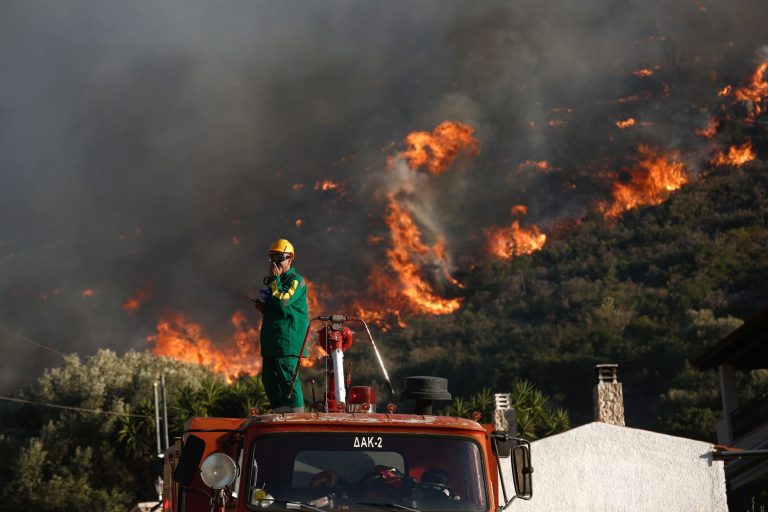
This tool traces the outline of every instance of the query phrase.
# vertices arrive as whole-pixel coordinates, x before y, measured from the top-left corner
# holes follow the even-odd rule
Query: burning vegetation
[[[539,227],[533,224],[529,229],[521,228],[519,220],[515,219],[509,227],[492,229],[489,232],[489,240],[488,251],[493,255],[499,258],[506,259],[526,254],[530,254],[535,251],[540,250],[546,242],[547,238],[546,234],[542,233]],[[522,205],[514,205],[511,210],[512,216],[522,217],[527,215],[528,210],[526,206]]]
[[[727,153],[721,151],[716,153],[712,159],[712,163],[717,166],[729,165],[737,167],[741,166],[755,159],[756,155],[751,143],[750,141],[740,146],[731,146]]]
[[[768,58],[764,58],[762,62],[758,64],[752,75],[749,83],[742,87],[734,88],[730,85],[726,86],[718,92],[718,96],[723,97],[727,97],[732,96],[732,104],[742,104],[746,110],[745,120],[749,122],[754,122],[756,117],[764,113],[766,109],[766,102],[768,99]]]
[[[237,311],[229,318],[234,331],[229,339],[216,343],[204,334],[202,327],[198,324],[187,321],[183,315],[177,313],[165,315],[157,324],[156,333],[146,338],[152,346],[152,353],[184,361],[209,366],[213,371],[225,375],[228,382],[232,382],[238,375],[257,375],[261,368],[261,362],[259,346],[259,329],[251,325],[242,311]]]
[[[346,310],[364,318],[383,331],[406,327],[408,315],[445,315],[457,311],[462,305],[462,284],[453,277],[455,245],[443,223],[447,222],[437,198],[437,183],[454,179],[451,171],[461,158],[469,170],[464,176],[472,176],[474,159],[480,155],[480,143],[472,126],[460,121],[446,120],[429,131],[414,131],[406,136],[403,144],[391,144],[384,148],[391,155],[386,159],[385,184],[373,197],[382,206],[379,216],[385,229],[366,234],[367,244],[379,257],[372,257],[364,290],[351,291],[333,304],[321,304],[319,298],[334,295],[325,286],[307,282],[310,316],[326,312],[328,306],[336,308],[340,299]],[[639,141],[634,162],[618,172],[605,172],[616,162],[626,161],[626,154],[605,157],[596,164],[601,185],[609,189],[609,197],[592,205],[606,217],[614,219],[631,209],[661,203],[689,181],[689,172],[680,149],[660,150]],[[253,375],[259,372],[258,328],[249,324],[244,313],[237,311],[230,320],[234,333],[229,337],[215,342],[203,333],[201,326],[178,314],[163,315],[149,339],[154,353],[211,366],[231,380],[239,374]],[[480,227],[488,239],[474,254],[486,253],[498,259],[508,259],[535,253],[545,247],[548,237],[544,230],[557,234],[560,226],[579,219],[562,217],[553,219],[542,229],[537,223],[524,220],[529,211],[524,204],[511,207],[512,222],[505,226],[484,225]],[[670,94],[669,86],[659,78],[661,66],[635,69],[632,74],[648,87],[656,87],[653,93],[641,89],[618,99],[599,101],[600,108],[613,109],[614,126],[623,132],[622,137],[651,137],[650,133],[631,133],[630,128],[655,124],[649,121],[640,121],[642,112],[627,114],[627,108],[640,109],[639,103]],[[744,86],[725,86],[712,98],[725,106],[743,105],[740,121],[752,123],[765,112],[768,90],[768,61],[759,64]],[[727,147],[716,139],[726,116],[738,116],[725,108],[690,130],[711,148],[711,165],[738,167],[756,159],[757,153],[751,141],[716,151],[716,147]],[[287,188],[298,196],[313,191],[341,196],[353,189],[343,179],[307,178],[301,182],[289,182]],[[542,160],[523,160],[513,168],[515,179],[544,179],[565,172],[559,161]],[[533,129],[542,130],[547,126],[565,130],[578,118],[575,108],[559,107],[545,111],[545,119],[529,123]],[[121,308],[128,313],[136,312],[152,295],[152,286],[148,285],[125,300]],[[309,217],[303,214],[290,220],[293,229],[307,229]],[[583,182],[569,178],[562,180],[570,191],[582,188]],[[316,350],[302,364],[309,366],[325,355]],[[238,236],[231,236],[231,246],[240,247],[244,241]],[[42,301],[61,292],[56,291],[39,294]],[[93,296],[90,289],[81,294],[84,298]],[[694,152],[684,155],[691,162]]]
[[[601,203],[598,208],[608,217],[616,217],[628,210],[642,206],[658,204],[664,201],[671,192],[678,189],[688,182],[688,177],[684,163],[681,161],[679,152],[673,151],[667,154],[658,152],[644,145],[639,145],[638,150],[641,159],[635,166],[627,171],[628,178],[615,181],[612,188],[612,201]]]
[[[433,175],[438,175],[448,170],[456,159],[462,154],[473,156],[479,155],[479,145],[477,140],[473,135],[475,129],[464,123],[452,121],[445,121],[436,127],[431,133],[423,131],[412,132],[405,138],[408,148],[397,156],[406,160],[412,170],[423,169]]]
[[[390,268],[397,277],[397,287],[414,312],[432,314],[446,314],[454,311],[460,307],[460,299],[443,299],[436,295],[429,283],[425,280],[423,266],[427,261],[444,267],[448,263],[445,259],[444,239],[439,240],[431,247],[422,242],[422,234],[411,215],[400,206],[391,193],[388,198],[388,211],[385,220],[390,230],[391,246],[386,252]]]
[[[154,289],[154,285],[151,281],[146,284],[144,289],[138,291],[133,295],[124,301],[121,307],[124,312],[132,313],[138,310],[144,302],[146,302],[153,295]]]

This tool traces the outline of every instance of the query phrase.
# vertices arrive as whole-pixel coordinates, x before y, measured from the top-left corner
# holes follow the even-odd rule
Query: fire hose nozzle
[[[323,321],[330,321],[336,323],[342,323],[347,321],[348,317],[344,315],[324,315],[326,316],[321,316],[317,317],[318,320]]]

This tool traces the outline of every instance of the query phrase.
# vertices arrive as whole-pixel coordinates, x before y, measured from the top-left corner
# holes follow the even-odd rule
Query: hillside
[[[549,411],[561,406],[569,412],[572,426],[590,421],[594,364],[606,362],[620,363],[628,425],[706,440],[712,438],[720,402],[716,373],[693,370],[685,361],[738,325],[768,301],[768,264],[764,256],[768,243],[768,166],[754,163],[739,169],[729,168],[683,187],[663,204],[631,211],[614,221],[596,213],[554,230],[542,250],[504,262],[490,261],[478,265],[460,277],[465,284],[462,308],[451,315],[408,318],[409,326],[380,336],[378,341],[397,386],[405,375],[425,374],[449,377],[453,397],[488,396],[480,390],[517,391],[524,379],[550,397]],[[5,483],[0,492],[13,506],[36,505],[42,510],[118,510],[139,499],[151,499],[154,440],[150,383],[161,370],[168,377],[172,435],[189,415],[246,415],[252,406],[268,407],[259,377],[243,377],[231,385],[210,370],[143,353],[100,351],[85,360],[68,355],[62,367],[46,371],[36,384],[18,394],[35,404],[0,403],[3,432],[0,443],[12,462],[1,472]],[[366,346],[350,353],[357,384],[378,376]],[[768,388],[766,370],[743,375],[744,398]],[[568,417],[556,412],[551,419],[561,427],[568,426]],[[312,375],[320,377],[320,367],[304,372],[305,389]],[[65,408],[39,407],[39,403]],[[378,400],[390,400],[383,392]]]
[[[687,185],[662,204],[630,211],[615,221],[594,212],[572,225],[559,227],[541,251],[504,262],[485,262],[459,278],[466,284],[464,306],[453,315],[415,319],[408,328],[387,335],[383,342],[391,359],[398,361],[396,377],[422,373],[449,377],[454,394],[466,396],[486,386],[502,392],[518,377],[533,381],[569,411],[574,424],[590,421],[594,364],[618,362],[625,393],[627,424],[701,439],[712,439],[719,402],[719,390],[715,372],[703,373],[691,368],[686,361],[768,303],[768,289],[763,285],[768,277],[768,166],[755,162],[740,169],[729,167]],[[768,385],[767,377],[759,372],[744,377],[752,382],[746,387],[748,395]]]

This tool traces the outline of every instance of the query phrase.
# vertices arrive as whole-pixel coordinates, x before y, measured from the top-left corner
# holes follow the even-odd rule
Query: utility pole
[[[163,449],[166,450],[169,448],[169,441],[168,418],[167,404],[166,391],[166,387],[164,373],[161,376],[161,392],[162,396],[163,418],[163,426],[164,444]]]
[[[162,475],[162,460],[164,456],[161,443],[160,422],[159,400],[158,393],[158,382],[154,380],[153,385],[154,402],[155,416],[156,438],[157,450],[158,474],[155,480],[155,487],[158,497],[158,502],[162,502],[162,493],[163,483],[161,473]]]
[[[153,384],[154,401],[155,417],[156,435],[157,455],[158,459],[163,457],[163,452],[161,443],[160,422],[159,402],[158,389],[158,383],[156,380]]]

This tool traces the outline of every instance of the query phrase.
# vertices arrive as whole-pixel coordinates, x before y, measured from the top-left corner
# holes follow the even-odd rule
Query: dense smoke
[[[611,194],[609,175],[637,156],[637,144],[680,152],[694,164],[706,147],[694,131],[705,127],[723,86],[746,80],[759,60],[768,8],[764,0],[645,2],[598,0],[491,2],[271,2],[254,0],[133,2],[5,1],[0,8],[0,334],[3,353],[0,387],[8,389],[34,377],[40,368],[59,363],[60,357],[17,337],[24,336],[62,352],[90,353],[97,347],[144,348],[163,312],[181,312],[215,334],[231,334],[230,317],[237,308],[251,312],[248,302],[221,288],[255,292],[266,269],[265,248],[276,237],[288,237],[297,247],[296,267],[323,291],[322,303],[343,308],[368,291],[371,269],[387,267],[387,192],[402,184],[387,160],[403,149],[406,134],[452,120],[473,126],[481,154],[459,160],[448,173],[412,180],[430,190],[412,193],[424,234],[443,233],[451,268],[485,257],[485,230],[511,224],[513,205],[528,206],[524,222],[545,226],[579,215]],[[636,125],[620,129],[615,122],[635,118]],[[547,161],[546,169],[524,163]],[[133,296],[139,306],[122,307]]]

